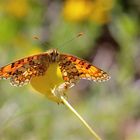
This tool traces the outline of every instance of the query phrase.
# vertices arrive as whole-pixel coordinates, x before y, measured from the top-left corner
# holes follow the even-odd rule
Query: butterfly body
[[[56,49],[52,49],[40,54],[35,55],[23,58],[7,65],[1,68],[0,69],[0,78],[6,78],[4,79],[10,78],[10,83],[15,86],[21,86],[30,82],[34,89],[35,89],[39,92],[45,95],[50,99],[58,103],[60,103],[59,95],[58,94],[59,92],[63,92],[74,85],[78,80],[83,79],[92,80],[98,82],[105,81],[109,79],[110,78],[108,74],[102,70],[94,66],[85,60],[78,58],[78,57],[67,54],[63,54],[59,53]]]

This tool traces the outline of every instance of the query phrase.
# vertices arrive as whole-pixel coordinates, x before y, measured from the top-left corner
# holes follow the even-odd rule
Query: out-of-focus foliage
[[[59,1],[55,0],[1,0],[0,3],[0,53],[1,57],[0,62],[0,66],[4,65],[14,60],[52,48],[57,48],[60,52],[70,53],[79,57],[86,59],[109,73],[112,77],[110,81],[103,83],[97,83],[85,81],[84,80],[77,84],[77,86],[71,89],[68,94],[71,103],[82,116],[86,119],[89,124],[95,128],[97,133],[105,140],[140,140],[140,53],[140,6],[139,1],[123,0],[113,1],[115,0],[80,0],[76,1],[72,0]],[[9,81],[0,80],[0,140],[60,140],[64,139],[71,140],[79,140],[92,139],[90,134],[73,114],[63,105],[58,105],[39,95],[29,86],[19,87],[13,87],[9,85]],[[64,43],[77,35],[80,32],[84,32],[84,36],[76,39],[68,43]],[[35,40],[33,36],[38,36],[39,40]]]

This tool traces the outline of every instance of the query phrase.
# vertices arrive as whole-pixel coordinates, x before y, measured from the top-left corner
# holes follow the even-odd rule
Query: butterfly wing
[[[5,79],[10,78],[10,83],[15,86],[21,86],[29,82],[32,77],[37,76],[43,75],[47,69],[49,65],[48,53],[47,55],[47,53],[43,53],[41,54],[40,54],[32,56],[27,57],[16,61],[5,66],[0,68],[0,78],[4,78]]]
[[[98,82],[105,81],[111,78],[109,76],[107,73],[100,69],[94,66],[85,60],[79,58],[74,56],[65,54],[61,54],[60,57],[60,61],[59,63],[60,67],[63,77],[64,81],[70,82],[74,82],[80,79],[84,79],[91,80]]]

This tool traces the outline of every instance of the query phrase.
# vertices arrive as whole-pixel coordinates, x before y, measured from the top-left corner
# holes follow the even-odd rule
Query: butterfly
[[[59,93],[57,92],[63,92],[69,88],[75,85],[80,79],[84,79],[91,80],[97,82],[106,81],[110,79],[110,77],[107,73],[91,64],[88,61],[84,60],[72,55],[59,53],[56,49],[52,49],[47,51],[46,52],[31,56],[26,57],[11,63],[7,65],[0,68],[0,78],[6,79],[10,78],[10,83],[14,86],[22,86],[30,82],[33,88],[37,90],[39,92],[45,95],[50,99],[60,104],[61,100],[59,97]]]

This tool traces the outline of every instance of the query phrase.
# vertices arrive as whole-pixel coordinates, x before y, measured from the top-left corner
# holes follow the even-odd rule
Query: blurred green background
[[[51,48],[57,48],[60,52],[72,54],[85,59],[109,73],[112,78],[108,82],[100,83],[91,82],[83,80],[68,92],[69,101],[76,109],[104,140],[140,140],[140,25],[140,2],[137,0],[117,0],[119,1],[111,0],[40,0],[0,0],[0,66],[6,65],[6,64],[23,57],[45,51]],[[13,87],[9,85],[9,80],[0,80],[0,140],[61,140],[65,139],[70,140],[91,140],[92,136],[76,117],[63,105],[58,105],[41,96],[34,91],[30,85],[22,87]],[[76,39],[69,43],[62,45],[63,43],[76,36],[78,32],[83,32],[84,36]],[[33,39],[37,36],[39,40]]]

